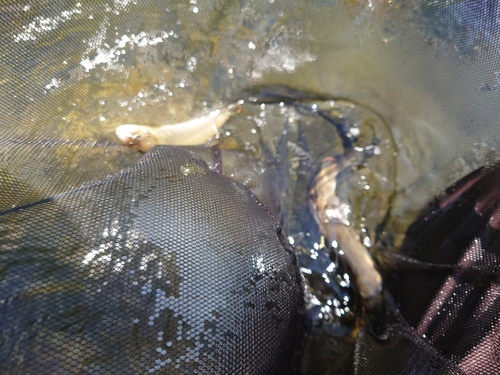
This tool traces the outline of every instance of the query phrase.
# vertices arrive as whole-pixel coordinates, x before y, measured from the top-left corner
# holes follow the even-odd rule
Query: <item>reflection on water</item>
[[[485,68],[476,88],[464,81],[463,67],[450,65],[442,54],[437,58],[427,40],[447,37],[450,44],[456,36],[465,39],[458,18],[453,22],[455,34],[448,34],[429,28],[424,38],[421,33],[418,2],[409,10],[404,2],[360,1],[315,2],[314,6],[277,1],[252,3],[231,1],[207,2],[116,1],[98,2],[88,0],[74,3],[65,8],[42,7],[24,2],[3,7],[1,11],[13,20],[14,29],[2,35],[5,54],[2,58],[7,73],[2,82],[2,107],[12,115],[2,120],[9,131],[23,136],[26,125],[35,123],[40,134],[57,133],[62,139],[113,141],[112,131],[121,123],[138,123],[152,125],[180,122],[221,104],[220,99],[235,99],[240,89],[260,83],[285,83],[314,92],[323,92],[335,97],[346,97],[377,110],[393,129],[400,152],[398,160],[400,187],[407,188],[431,169],[438,169],[473,142],[463,130],[468,126],[472,115],[486,117],[487,113],[470,112],[469,99],[496,74]],[[430,6],[423,0],[424,20],[433,20],[436,14],[452,8]],[[468,1],[453,2],[453,7],[466,11]],[[429,197],[445,185],[433,189],[423,188]],[[405,210],[404,202],[398,199],[394,208]],[[454,143],[441,135],[453,132]]]
[[[63,23],[71,20],[75,14],[81,14],[81,3],[77,3],[75,8],[67,10],[63,10],[60,14],[52,17],[37,16],[29,23],[21,26],[23,31],[17,34],[13,38],[15,42],[28,41],[33,41],[37,40],[37,37],[43,37],[46,33],[56,29]],[[25,5],[22,9],[23,12],[29,12],[32,6],[28,5]]]
[[[9,39],[6,45],[7,68],[11,67],[10,56],[16,56],[15,62],[30,78],[30,88],[11,83],[21,99],[26,95],[29,102],[24,114],[24,121],[39,123],[39,133],[55,131],[64,139],[81,140],[110,140],[111,131],[120,123],[143,123],[151,125],[180,122],[208,107],[220,104],[220,98],[232,95],[248,83],[270,71],[291,73],[304,64],[315,59],[306,42],[310,42],[311,34],[301,32],[304,25],[299,6],[297,15],[292,17],[284,12],[285,4],[264,3],[257,10],[250,4],[241,4],[235,1],[191,3],[118,1],[109,2],[82,1],[67,9],[40,9],[27,5],[23,8],[17,29],[8,34]],[[31,104],[40,104],[42,99],[45,104],[45,116]],[[20,109],[20,100],[11,97],[5,104],[10,103]],[[38,51],[35,61],[28,55],[33,48]],[[299,51],[296,47],[302,40],[304,48]]]

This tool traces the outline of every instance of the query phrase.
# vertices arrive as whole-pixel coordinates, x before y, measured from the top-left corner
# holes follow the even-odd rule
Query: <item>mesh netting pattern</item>
[[[104,374],[145,373],[284,373],[290,368],[298,339],[301,298],[295,265],[281,242],[271,217],[246,188],[211,170],[194,154],[177,148],[157,147],[132,168],[100,182],[56,195],[52,198],[24,208],[2,212],[2,231],[1,274],[2,316],[0,328],[2,340],[1,361],[3,373],[95,373]]]
[[[412,225],[408,229],[400,254],[390,261],[391,275],[387,282],[398,304],[387,295],[387,306],[390,318],[384,333],[375,334],[365,326],[357,343],[356,373],[365,374],[395,373],[442,374],[496,374],[500,367],[499,356],[498,313],[500,305],[498,261],[500,252],[498,187],[500,182],[498,164],[478,169],[454,184],[441,196],[433,200]]]

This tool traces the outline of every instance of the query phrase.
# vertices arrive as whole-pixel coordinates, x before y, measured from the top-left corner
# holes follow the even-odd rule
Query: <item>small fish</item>
[[[331,247],[333,240],[337,242],[338,248],[342,250],[344,259],[354,274],[354,281],[359,293],[366,303],[375,303],[379,301],[382,290],[382,279],[368,250],[361,242],[359,236],[351,226],[347,216],[349,207],[345,202],[341,202],[336,193],[336,179],[339,173],[352,164],[359,151],[353,150],[340,157],[329,157],[324,159],[320,170],[314,179],[310,195],[309,204],[322,233]]]
[[[169,125],[154,127],[132,124],[125,124],[118,127],[115,132],[121,142],[144,153],[148,151],[153,145],[167,145],[190,146],[203,144],[218,135],[218,131],[227,120],[234,114],[239,112],[241,107],[242,101],[232,104],[223,109],[214,110],[207,115],[189,120],[185,122]]]

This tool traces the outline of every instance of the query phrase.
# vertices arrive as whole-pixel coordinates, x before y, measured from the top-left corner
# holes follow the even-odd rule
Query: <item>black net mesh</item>
[[[485,373],[495,373],[500,365],[498,354],[498,313],[499,309],[498,290],[498,259],[499,253],[498,198],[497,189],[499,181],[498,166],[477,170],[460,181],[446,192],[444,196],[434,202],[408,230],[402,253],[414,258],[416,266],[403,267],[405,272],[398,272],[400,290],[401,310],[410,324],[415,327],[415,332],[424,337],[444,356],[459,363],[459,367],[466,373],[481,371]],[[413,301],[408,299],[409,294],[417,297]],[[418,284],[419,292],[414,291]]]
[[[288,374],[500,374],[498,157],[500,102],[500,3],[493,0],[334,0],[330,1],[162,0],[0,0],[0,373],[5,374]],[[333,177],[350,226],[375,259],[384,281],[383,304],[373,312],[359,296],[357,288],[363,279],[340,251],[330,251],[309,204],[311,184],[326,157],[348,166]],[[119,143],[114,130],[123,123],[157,125],[182,122],[240,99],[246,101],[209,146],[185,147],[156,146],[144,155]]]
[[[5,373],[153,373],[157,371],[169,373],[284,373],[290,368],[300,329],[300,297],[298,274],[289,254],[280,242],[276,228],[266,210],[245,188],[209,169],[203,161],[186,151],[174,148],[160,148],[149,153],[134,167],[108,179],[55,195],[50,198],[3,212],[2,265],[2,367]],[[220,236],[228,230],[233,236]]]

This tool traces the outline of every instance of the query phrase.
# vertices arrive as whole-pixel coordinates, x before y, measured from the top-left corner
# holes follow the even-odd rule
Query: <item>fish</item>
[[[145,154],[152,146],[157,145],[194,146],[206,143],[217,136],[220,128],[224,125],[231,116],[240,111],[243,101],[238,101],[227,106],[226,108],[213,110],[209,114],[199,117],[194,118],[184,122],[156,127],[134,124],[124,124],[120,126],[114,131],[121,143],[122,143]]]
[[[343,251],[342,256],[351,270],[354,277],[354,283],[359,294],[366,305],[375,306],[381,302],[382,284],[382,278],[367,248],[361,243],[360,238],[346,216],[350,206],[340,200],[336,193],[338,175],[352,164],[363,150],[353,149],[338,157],[328,157],[324,158],[320,169],[314,178],[309,193],[308,203],[312,213],[330,249],[335,247]]]

